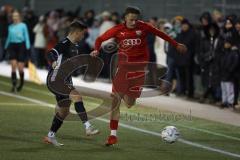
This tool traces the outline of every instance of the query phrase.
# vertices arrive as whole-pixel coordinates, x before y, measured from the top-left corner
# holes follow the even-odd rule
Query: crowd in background
[[[240,73],[240,56],[239,52],[240,46],[240,18],[235,15],[223,15],[218,11],[211,12],[204,12],[199,19],[199,23],[193,24],[186,17],[176,16],[170,20],[153,17],[147,20],[149,23],[169,35],[177,41],[186,45],[188,48],[187,54],[180,54],[176,52],[175,48],[170,45],[159,38],[152,35],[148,35],[148,44],[151,62],[157,62],[163,66],[167,66],[168,70],[166,74],[163,78],[175,84],[172,92],[179,96],[183,96],[193,100],[196,97],[200,97],[200,102],[207,102],[216,103],[220,102],[222,108],[227,107],[233,108],[238,104]],[[31,48],[28,50],[29,59],[39,68],[48,68],[49,64],[46,58],[49,50],[54,47],[56,43],[67,35],[68,29],[68,25],[76,18],[85,22],[89,28],[83,40],[79,44],[79,53],[84,54],[89,54],[93,49],[96,38],[110,28],[122,22],[122,17],[121,13],[105,11],[96,15],[95,10],[89,10],[82,14],[79,9],[72,11],[64,11],[64,9],[57,9],[40,16],[35,15],[34,11],[27,7],[24,7],[21,12],[23,21],[27,26],[29,34]],[[7,51],[3,48],[8,34],[8,27],[11,22],[11,15],[13,7],[7,5],[1,7],[0,14],[0,61],[8,59]],[[105,65],[100,76],[103,78],[109,78],[110,72],[110,63],[112,54],[104,54],[105,50],[101,50],[100,56],[104,61]],[[195,90],[196,87],[195,76],[201,77],[201,85],[203,89],[202,93],[198,95]],[[157,75],[152,73],[150,80],[157,84]],[[157,70],[153,73],[158,73],[158,66],[151,65],[151,70]]]

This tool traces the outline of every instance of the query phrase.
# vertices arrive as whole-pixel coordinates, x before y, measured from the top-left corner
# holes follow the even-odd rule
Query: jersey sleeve
[[[62,43],[58,43],[57,45],[48,52],[47,58],[50,63],[55,62],[53,61],[57,61],[58,57],[65,52],[64,45]]]
[[[148,32],[153,34],[163,39],[168,42],[176,48],[178,44],[176,41],[166,34],[158,29],[146,23],[142,22],[144,26],[144,27],[147,31]]]
[[[99,36],[96,40],[94,49],[99,51],[101,47],[102,42],[103,42],[111,38],[114,38],[115,37],[117,32],[118,32],[118,27],[116,26],[114,27],[113,27],[105,32],[103,35]]]

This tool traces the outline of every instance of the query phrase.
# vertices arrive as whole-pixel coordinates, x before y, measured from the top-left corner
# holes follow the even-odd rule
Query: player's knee
[[[77,92],[71,92],[70,95],[71,100],[75,102],[79,102],[82,101],[82,96]]]
[[[59,117],[63,120],[68,116],[69,112],[69,110],[59,110],[57,113]]]
[[[79,95],[74,95],[72,98],[72,99],[74,102],[78,102],[82,101],[82,97]]]
[[[130,102],[125,102],[125,103],[128,109],[129,108],[130,108],[135,105],[135,101],[128,101]]]

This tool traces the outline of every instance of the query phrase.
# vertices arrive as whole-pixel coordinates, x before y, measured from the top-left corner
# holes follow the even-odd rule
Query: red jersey
[[[98,37],[95,43],[95,49],[99,51],[101,46],[102,42],[114,37],[119,46],[118,53],[127,55],[129,60],[132,59],[143,59],[139,61],[148,61],[149,54],[146,36],[147,38],[148,33],[151,33],[167,41],[172,45],[176,47],[178,43],[167,35],[159,30],[146,23],[142,21],[137,21],[136,27],[132,29],[126,27],[125,23],[117,25],[107,31],[102,35]]]

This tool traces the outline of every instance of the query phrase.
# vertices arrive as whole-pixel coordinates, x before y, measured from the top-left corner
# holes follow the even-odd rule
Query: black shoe
[[[13,86],[11,90],[12,93],[16,93],[17,91],[17,90],[16,86]]]
[[[20,92],[22,89],[23,85],[19,85],[17,88],[17,92]]]
[[[225,103],[222,103],[220,106],[221,109],[227,108],[229,106]]]

